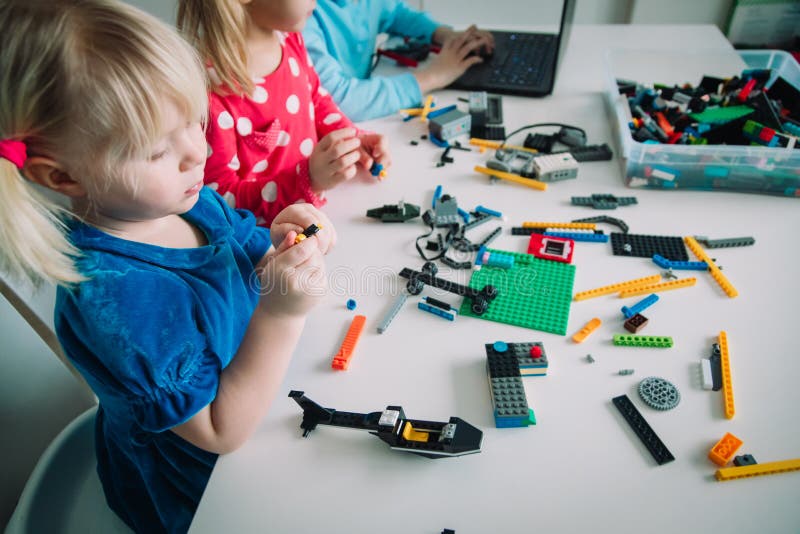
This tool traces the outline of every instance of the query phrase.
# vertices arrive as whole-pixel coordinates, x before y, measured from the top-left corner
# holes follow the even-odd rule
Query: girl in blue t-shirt
[[[202,188],[207,147],[202,129],[208,103],[202,66],[190,47],[175,32],[151,16],[115,0],[4,0],[0,5],[0,267],[14,277],[58,284],[55,327],[65,351],[99,398],[96,428],[97,467],[110,507],[133,529],[140,532],[186,532],[218,454],[239,448],[262,420],[281,382],[309,311],[326,290],[323,257],[336,239],[328,219],[310,205],[292,205],[277,215],[269,231],[258,227],[251,213],[231,209],[214,191]],[[31,182],[64,196],[71,208],[62,209],[36,191]],[[296,234],[314,222],[324,227],[315,237],[294,244]]]

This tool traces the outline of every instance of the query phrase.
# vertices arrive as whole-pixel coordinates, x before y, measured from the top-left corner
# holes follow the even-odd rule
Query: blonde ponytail
[[[24,140],[29,157],[44,157],[55,162],[87,192],[86,202],[91,206],[93,198],[108,189],[109,182],[122,183],[136,191],[135,176],[126,171],[128,163],[148,157],[155,142],[162,136],[164,100],[176,104],[188,121],[204,121],[207,114],[207,90],[202,64],[194,50],[170,27],[138,9],[117,0],[0,0],[0,140]],[[65,222],[69,211],[49,199],[21,176],[15,164],[0,158],[0,268],[12,276],[38,283],[45,281],[68,285],[85,280],[74,263],[80,252],[67,239]]]
[[[36,190],[34,186],[21,177],[15,165],[8,160],[0,159],[0,269],[8,274],[12,279],[28,281],[36,285],[47,283],[67,285],[80,282],[85,279],[75,268],[73,260],[80,254],[66,238],[63,217],[68,216],[65,210]]]
[[[248,94],[253,91],[254,85],[247,68],[247,53],[245,39],[247,14],[238,0],[179,0],[177,15],[177,28],[200,53],[203,60],[209,62],[216,76],[211,76],[210,82],[214,90],[222,93],[231,92],[238,94]]]

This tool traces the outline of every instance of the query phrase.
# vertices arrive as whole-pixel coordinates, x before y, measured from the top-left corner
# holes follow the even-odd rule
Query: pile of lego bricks
[[[640,142],[675,144],[718,144],[800,148],[797,141],[800,136],[800,91],[780,76],[772,82],[773,72],[769,69],[746,69],[738,76],[726,79],[704,76],[698,85],[671,86],[655,85],[650,87],[627,80],[617,80],[618,92],[627,96],[633,120],[628,124],[633,138]]]

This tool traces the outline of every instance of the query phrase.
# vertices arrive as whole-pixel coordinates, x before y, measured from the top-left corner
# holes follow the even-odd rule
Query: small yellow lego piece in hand
[[[298,234],[295,238],[294,244],[298,244],[307,238],[313,236],[323,228],[322,225],[312,224],[306,228],[303,232]]]

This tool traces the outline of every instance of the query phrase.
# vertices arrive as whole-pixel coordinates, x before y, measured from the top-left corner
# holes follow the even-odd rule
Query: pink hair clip
[[[17,168],[22,169],[27,158],[27,149],[26,145],[23,141],[6,139],[7,140],[0,140],[0,158],[10,160]]]

